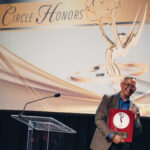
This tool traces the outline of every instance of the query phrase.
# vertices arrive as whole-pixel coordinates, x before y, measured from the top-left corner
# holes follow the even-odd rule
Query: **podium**
[[[26,150],[32,150],[36,149],[37,150],[39,148],[36,148],[37,144],[41,144],[41,139],[43,139],[44,142],[42,142],[43,146],[39,149],[46,150],[50,150],[57,149],[61,150],[60,146],[58,142],[59,142],[62,140],[60,135],[59,141],[53,140],[52,139],[50,136],[51,133],[72,133],[70,134],[76,133],[76,131],[67,126],[55,119],[51,117],[45,117],[35,116],[17,115],[11,115],[13,118],[27,125],[28,126],[27,141],[27,146]],[[60,148],[57,148],[55,147],[59,147]],[[53,148],[52,147],[56,146]],[[41,136],[42,138],[40,138]],[[59,137],[59,134],[58,135]]]

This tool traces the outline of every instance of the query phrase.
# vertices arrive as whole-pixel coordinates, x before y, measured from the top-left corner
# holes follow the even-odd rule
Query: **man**
[[[106,96],[105,94],[96,112],[95,121],[97,127],[94,134],[90,148],[93,150],[129,150],[131,144],[124,141],[124,139],[110,130],[108,126],[108,124],[109,112],[111,108],[116,109],[122,109],[131,110],[134,114],[134,124],[133,135],[134,137],[139,135],[141,133],[142,129],[139,119],[139,111],[137,107],[129,99],[131,95],[135,92],[136,88],[136,81],[135,77],[131,76],[129,76],[124,78],[123,82],[121,82],[121,91],[118,93],[111,96]]]

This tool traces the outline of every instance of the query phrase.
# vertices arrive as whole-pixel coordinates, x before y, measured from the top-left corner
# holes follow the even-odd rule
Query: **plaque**
[[[132,142],[133,131],[134,123],[134,115],[130,110],[114,109],[110,109],[109,118],[108,125],[110,129],[120,136],[123,137],[124,141],[127,142]]]

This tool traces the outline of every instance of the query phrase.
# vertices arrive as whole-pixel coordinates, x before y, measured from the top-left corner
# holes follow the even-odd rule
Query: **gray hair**
[[[127,79],[132,79],[136,81],[136,77],[132,75],[127,75],[129,76],[125,76],[122,82],[123,82]]]

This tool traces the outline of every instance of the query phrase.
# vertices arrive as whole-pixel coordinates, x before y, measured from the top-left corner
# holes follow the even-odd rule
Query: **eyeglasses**
[[[136,86],[129,83],[125,83],[123,84],[129,88],[130,87],[133,89],[137,88],[136,87]]]

